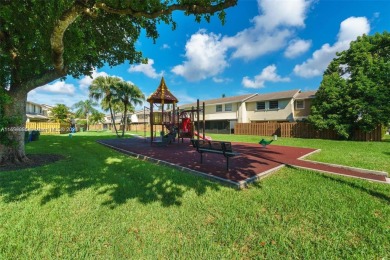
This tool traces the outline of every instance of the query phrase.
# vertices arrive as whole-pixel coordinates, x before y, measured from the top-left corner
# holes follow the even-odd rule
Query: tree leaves
[[[64,104],[58,104],[51,109],[51,113],[50,120],[51,120],[55,122],[62,123],[69,122],[71,113],[69,108]]]
[[[157,25],[161,22],[172,25],[172,29],[177,28],[172,16],[173,10],[184,11],[187,15],[194,14],[197,22],[204,17],[208,22],[213,13],[218,13],[218,17],[224,22],[225,16],[223,9],[236,5],[238,0],[176,0],[162,1],[158,0],[138,1],[116,1],[112,0],[90,1],[74,1],[68,0],[46,1],[44,5],[40,0],[13,0],[2,3],[0,10],[0,82],[4,88],[5,82],[9,82],[10,87],[15,90],[22,88],[28,91],[66,75],[71,75],[77,78],[84,75],[89,75],[93,68],[99,68],[106,64],[113,66],[126,62],[140,63],[143,58],[142,53],[136,49],[136,43],[143,29],[154,42],[159,36]],[[58,73],[54,78],[53,73],[54,67]],[[51,73],[51,78],[44,74]]]
[[[328,128],[336,130],[341,137],[351,139],[356,129],[360,129],[368,132],[374,129],[380,124],[389,124],[390,118],[390,34],[386,32],[382,34],[377,34],[370,36],[365,35],[358,37],[356,41],[352,42],[349,49],[337,54],[338,56],[329,65],[324,74],[323,78],[312,107],[312,114],[308,119],[320,129]]]

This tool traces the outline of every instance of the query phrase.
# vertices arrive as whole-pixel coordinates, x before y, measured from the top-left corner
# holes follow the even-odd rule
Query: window
[[[304,105],[304,101],[302,100],[296,100],[296,109],[304,109],[305,108]]]
[[[278,101],[276,100],[272,101],[270,101],[269,104],[269,108],[272,109],[278,109],[279,107],[278,105]]]
[[[222,121],[206,121],[205,124],[205,129],[210,131],[215,130],[222,130],[229,129],[230,125],[230,123],[228,121],[224,120]],[[218,133],[217,131],[216,133]]]
[[[265,110],[265,102],[257,102],[256,105],[256,110]]]
[[[225,111],[232,111],[232,104],[225,104]]]
[[[216,105],[216,112],[222,112],[222,105]]]

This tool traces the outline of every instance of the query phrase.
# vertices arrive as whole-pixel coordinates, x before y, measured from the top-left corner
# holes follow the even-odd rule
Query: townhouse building
[[[274,122],[293,122],[305,120],[310,114],[310,108],[312,100],[315,96],[316,91],[303,91],[297,89],[287,91],[262,94],[257,94],[259,93],[228,97],[201,101],[205,103],[205,127],[208,132],[228,133],[232,132],[236,123]],[[179,109],[190,109],[196,107],[196,103],[180,105]],[[200,122],[204,119],[201,113]]]
[[[47,105],[43,104],[38,104],[27,100],[26,105],[26,112],[27,122],[45,122],[49,121],[50,117],[52,106]]]

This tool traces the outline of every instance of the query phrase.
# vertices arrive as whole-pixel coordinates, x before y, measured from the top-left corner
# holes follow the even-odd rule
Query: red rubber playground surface
[[[333,165],[302,160],[302,158],[318,150],[307,148],[290,147],[286,146],[269,145],[265,148],[258,144],[242,143],[232,143],[233,151],[238,152],[237,156],[230,158],[229,166],[229,170],[226,170],[226,160],[224,156],[219,154],[203,153],[203,164],[200,163],[200,154],[190,145],[189,140],[184,139],[184,143],[173,143],[166,146],[151,146],[150,141],[142,138],[135,137],[126,139],[115,139],[99,140],[98,143],[127,154],[158,163],[165,164],[187,171],[218,180],[231,185],[239,187],[243,187],[248,183],[265,176],[285,165],[317,171],[380,182],[388,182],[386,178],[386,173],[348,167],[337,165]]]

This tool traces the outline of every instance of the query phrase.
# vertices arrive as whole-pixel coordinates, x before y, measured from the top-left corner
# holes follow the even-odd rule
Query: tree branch
[[[50,41],[52,50],[52,58],[54,67],[59,73],[63,73],[65,69],[63,57],[64,49],[64,45],[63,38],[65,32],[68,28],[77,18],[81,14],[88,9],[87,7],[82,5],[76,1],[76,3],[62,15],[55,25],[52,33]]]
[[[121,15],[130,15],[136,17],[144,17],[149,19],[153,19],[163,15],[171,14],[173,11],[180,10],[195,14],[214,14],[214,13],[236,5],[239,0],[226,0],[218,4],[209,6],[205,6],[194,4],[174,4],[166,7],[166,9],[153,12],[137,11],[131,8],[121,9],[116,9],[111,7],[104,3],[98,3],[94,4],[95,1],[81,0],[76,0],[74,4],[67,10],[63,14],[56,23],[53,29],[50,40],[54,68],[56,72],[50,71],[49,76],[42,75],[43,78],[50,78],[50,75],[63,76],[67,75],[63,57],[64,51],[64,42],[63,40],[65,32],[68,28],[80,15],[84,13],[90,16],[96,16],[95,9],[101,9],[109,13]],[[0,40],[4,38],[5,35],[0,31]],[[35,82],[41,80],[32,80],[29,82]],[[41,81],[45,83],[45,80]]]
[[[216,12],[221,11],[225,9],[236,5],[239,0],[225,0],[225,1],[216,5],[210,6],[202,6],[194,4],[175,4],[168,6],[165,10],[161,10],[154,12],[137,11],[131,8],[121,9],[116,9],[111,7],[104,3],[96,3],[96,7],[110,13],[122,15],[131,15],[135,17],[143,17],[153,19],[163,15],[171,14],[172,12],[177,10],[186,11],[195,14],[207,14],[205,13],[213,14]]]
[[[174,11],[179,10],[189,12],[195,14],[212,14],[216,12],[221,11],[229,7],[236,5],[238,0],[225,0],[224,2],[211,6],[204,6],[193,4],[174,4],[169,6],[165,9],[154,12],[137,11],[131,8],[121,9],[116,9],[111,7],[104,3],[97,3],[91,8],[88,6],[80,0],[79,0],[61,16],[55,25],[50,40],[52,52],[52,58],[54,67],[58,72],[63,73],[65,68],[63,57],[64,49],[64,44],[63,39],[65,32],[72,23],[83,13],[91,16],[95,15],[93,10],[96,8],[101,9],[109,13],[124,15],[130,15],[136,17],[143,17],[153,19],[163,15],[171,14]],[[0,31],[0,38],[1,40],[3,35]]]
[[[0,31],[0,42],[5,40],[6,37],[4,32]]]
[[[23,83],[23,89],[28,92],[33,89],[37,87],[42,86],[51,82],[59,78],[67,76],[66,69],[64,69],[60,72],[55,69],[51,69],[43,72],[35,78]]]

